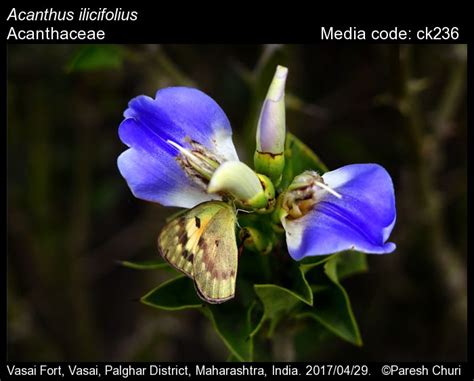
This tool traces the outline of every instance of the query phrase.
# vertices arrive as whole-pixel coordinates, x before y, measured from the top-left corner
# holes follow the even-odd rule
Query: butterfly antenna
[[[237,213],[238,212],[242,212],[250,214],[250,213],[254,213],[254,211],[245,210],[245,209],[236,208]]]

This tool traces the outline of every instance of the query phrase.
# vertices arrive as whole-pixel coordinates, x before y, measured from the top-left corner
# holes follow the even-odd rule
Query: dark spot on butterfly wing
[[[201,221],[199,217],[195,216],[195,224],[198,229],[201,227]]]
[[[183,247],[185,246],[189,238],[187,233],[184,227],[183,226],[182,232],[178,237],[178,242],[183,245]]]
[[[173,220],[163,229],[158,238],[158,249],[163,258],[174,268],[192,278],[192,274],[184,270],[184,267],[178,267],[176,255],[184,257],[187,261],[192,263],[194,256],[189,254],[189,251],[185,249],[181,251],[178,251],[179,244],[185,245],[188,239],[186,229],[186,225],[187,221],[185,217],[179,217]],[[173,240],[178,237],[178,244]]]
[[[215,265],[214,262],[208,261],[209,262],[205,262],[206,268],[207,271],[211,273],[213,277],[216,277],[213,273]]]
[[[185,249],[182,254],[182,255],[184,258],[186,260],[191,263],[193,263],[194,256],[189,250]]]
[[[208,246],[206,241],[202,235],[199,239],[198,243],[198,247],[202,249],[205,254],[208,250]]]

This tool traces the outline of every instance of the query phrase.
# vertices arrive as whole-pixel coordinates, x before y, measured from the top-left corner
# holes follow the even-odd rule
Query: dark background
[[[8,301],[8,360],[157,360],[225,360],[228,352],[207,321],[198,311],[162,312],[140,304],[138,298],[170,276],[166,271],[136,271],[119,266],[116,260],[156,258],[156,237],[165,219],[173,210],[135,199],[117,170],[116,157],[125,149],[116,132],[129,99],[140,94],[154,95],[157,89],[177,84],[198,87],[213,97],[227,113],[234,130],[234,140],[242,160],[252,164],[256,118],[277,63],[289,67],[287,87],[287,128],[310,146],[331,169],[358,162],[378,162],[390,172],[395,184],[398,217],[391,239],[399,246],[394,255],[369,256],[369,272],[345,281],[365,345],[359,349],[335,337],[323,346],[311,345],[311,340],[296,340],[296,360],[467,360],[466,239],[467,205],[466,45],[437,45],[422,46],[325,44],[308,46],[294,45],[137,45],[131,46],[9,45],[8,50]]]

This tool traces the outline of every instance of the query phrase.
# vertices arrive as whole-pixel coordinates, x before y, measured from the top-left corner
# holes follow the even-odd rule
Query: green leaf
[[[122,65],[125,54],[125,50],[123,47],[116,45],[87,45],[81,47],[79,50],[69,63],[67,68],[67,72],[88,71],[104,69],[117,69]]]
[[[321,174],[327,171],[328,169],[314,152],[307,146],[291,133],[287,133],[285,145],[285,166],[282,177],[282,180],[279,186],[280,191],[286,189],[292,181],[294,177],[306,170],[314,170]]]
[[[338,255],[336,254],[331,254],[333,255],[307,257],[300,261],[300,267],[303,272],[304,273],[309,272],[308,271],[317,266],[323,265],[335,255]]]
[[[230,353],[226,360],[226,362],[240,362],[238,358],[232,353]]]
[[[341,259],[341,255],[336,255],[326,262],[324,266],[324,273],[329,281],[324,284],[326,288],[320,287],[314,296],[314,307],[310,309],[308,308],[297,316],[297,318],[310,318],[317,321],[329,330],[341,338],[356,345],[362,345],[362,341],[357,323],[354,316],[348,294],[340,283],[338,275],[338,264]]]
[[[128,268],[139,270],[154,270],[166,268],[170,268],[169,264],[168,263],[163,261],[164,260],[155,259],[155,260],[133,261],[120,261],[119,263],[124,266]]]
[[[285,267],[284,271],[286,278],[283,278],[283,285],[269,284],[254,284],[255,292],[259,298],[263,306],[263,314],[259,322],[250,335],[254,336],[261,328],[266,320],[270,321],[270,325],[268,335],[272,336],[274,330],[277,324],[294,308],[301,302],[310,306],[313,304],[313,294],[310,286],[307,281],[301,268],[296,263],[292,262],[290,266]]]
[[[257,303],[256,296],[253,287],[253,282],[242,275],[251,275],[245,271],[241,272],[242,268],[239,271],[239,278],[236,285],[236,295],[234,299],[218,305],[207,305],[202,311],[210,320],[215,330],[229,350],[232,356],[229,361],[252,361],[254,353],[254,340],[250,334],[261,319],[263,312],[259,303]],[[241,257],[242,262],[251,262],[255,257],[243,254]],[[256,268],[259,268],[258,263]]]
[[[290,312],[301,300],[295,293],[283,287],[271,284],[267,284],[263,285],[255,285],[255,290],[264,307],[264,312],[260,321],[250,335],[253,336],[259,332],[265,321],[269,320],[270,324],[268,336],[271,337],[276,326],[280,322],[282,318]]]
[[[236,299],[217,305],[206,305],[202,312],[210,319],[215,330],[231,353],[233,359],[240,361],[252,361],[253,357],[253,340],[250,334],[252,327],[249,317],[249,313],[245,309]]]
[[[185,276],[179,276],[177,277],[165,282],[142,297],[141,302],[145,304],[159,309],[168,310],[180,310],[190,308],[195,308],[202,307],[204,303],[197,295],[192,280]]]
[[[368,266],[366,256],[365,254],[360,252],[350,250],[337,253],[331,255],[307,257],[300,261],[299,263],[303,273],[306,273],[315,267],[324,264],[331,259],[337,258],[338,263],[337,270],[338,279],[341,280],[358,273],[363,273],[368,270]]]
[[[347,251],[339,254],[339,258],[337,268],[337,274],[339,281],[355,274],[367,272],[368,270],[367,258],[366,254],[360,252],[354,251]]]

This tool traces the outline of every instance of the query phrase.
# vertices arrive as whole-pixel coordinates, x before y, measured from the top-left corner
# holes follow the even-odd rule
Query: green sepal
[[[256,210],[258,213],[263,214],[271,213],[275,206],[276,201],[275,196],[275,188],[270,178],[262,174],[256,173],[259,179],[262,186],[266,204],[265,207]]]
[[[283,171],[285,166],[285,158],[284,154],[275,154],[267,152],[263,152],[255,151],[254,156],[254,165],[256,172],[263,174],[269,177],[275,185],[279,184],[281,180]]]

